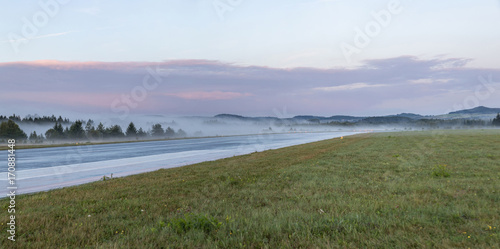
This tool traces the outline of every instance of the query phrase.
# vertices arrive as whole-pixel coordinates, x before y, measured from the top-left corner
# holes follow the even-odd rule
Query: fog
[[[80,120],[84,121],[83,128],[85,127],[87,120],[92,119],[95,127],[101,122],[106,128],[115,125],[119,125],[124,133],[131,121],[133,122],[137,129],[141,128],[149,134],[154,124],[160,124],[164,130],[168,127],[173,128],[176,132],[180,129],[187,133],[187,137],[206,137],[221,136],[240,135],[259,134],[282,133],[315,132],[373,130],[373,127],[355,127],[355,128],[313,124],[306,120],[300,120],[289,118],[281,119],[274,117],[249,118],[238,116],[229,115],[221,117],[217,116],[213,117],[182,117],[159,115],[131,115],[124,119],[108,116],[110,115],[83,115],[78,118],[71,118],[70,121]],[[45,135],[46,131],[54,127],[54,123],[49,123],[37,124],[29,122],[17,122],[22,130],[29,136],[34,130],[39,135]],[[68,124],[62,123],[63,128],[69,127],[71,123]],[[162,138],[160,137],[148,137],[151,138]],[[112,140],[121,140],[113,138]]]
[[[300,121],[288,119],[279,119],[275,117],[255,118],[247,118],[242,120],[237,118],[217,117],[181,117],[157,115],[135,115],[124,119],[103,117],[95,116],[93,119],[96,126],[100,121],[107,127],[116,124],[120,125],[124,133],[130,122],[134,123],[137,129],[141,128],[145,131],[150,131],[154,124],[161,124],[163,129],[169,127],[177,131],[181,129],[186,132],[188,137],[215,136],[242,135],[254,134],[271,133],[306,132],[334,131],[343,130],[352,130],[345,127],[340,128],[336,127],[320,126],[304,121]]]
[[[77,116],[74,114],[70,117],[70,121],[80,120],[84,121],[83,129],[87,120],[92,119],[95,127],[101,122],[106,128],[115,125],[119,125],[124,133],[132,121],[137,129],[141,128],[146,132],[150,133],[153,125],[160,124],[164,130],[169,127],[178,132],[180,128],[186,133],[186,137],[205,137],[239,135],[281,133],[312,132],[361,131],[383,131],[406,130],[443,129],[482,128],[488,128],[485,124],[491,121],[491,115],[481,119],[486,123],[480,123],[480,119],[468,119],[469,124],[465,125],[460,122],[466,122],[462,119],[450,120],[443,117],[436,119],[412,119],[405,117],[370,117],[366,118],[354,117],[350,120],[343,120],[332,118],[312,119],[308,116],[289,118],[265,117],[247,117],[225,114],[210,117],[196,116],[185,117],[161,115],[129,115],[124,119],[107,115],[81,115]],[[38,135],[43,134],[54,126],[54,123],[37,124],[28,122],[18,122],[21,129],[28,135],[35,131]],[[63,123],[63,128],[69,127],[71,123]],[[111,140],[125,140],[131,138],[121,139],[112,138]],[[162,137],[148,137],[157,139]]]

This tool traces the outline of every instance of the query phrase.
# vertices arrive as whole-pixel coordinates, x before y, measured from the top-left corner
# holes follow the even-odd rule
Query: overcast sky
[[[43,0],[39,1],[7,1],[0,10],[0,113],[40,114],[45,115],[60,112],[126,114],[211,115],[221,113],[273,116],[285,107],[290,114],[334,115],[338,114],[375,115],[409,112],[437,114],[463,107],[482,105],[500,108],[500,28],[500,0],[457,1],[365,0],[190,0],[143,1],[113,0]]]

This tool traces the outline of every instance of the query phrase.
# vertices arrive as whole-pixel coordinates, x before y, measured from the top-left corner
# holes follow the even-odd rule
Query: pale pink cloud
[[[184,99],[193,100],[226,100],[245,97],[253,95],[249,93],[227,92],[217,91],[205,92],[201,91],[197,91],[195,92],[188,92],[170,93],[163,94],[166,96],[173,96]]]
[[[35,60],[37,61],[21,62],[10,62],[0,63],[0,67],[3,66],[18,66],[37,67],[50,69],[57,70],[87,70],[91,69],[108,70],[124,70],[135,69],[139,67],[145,67],[149,66],[154,65],[154,63],[148,62],[97,62],[89,61],[87,62],[71,61],[45,60]]]
[[[114,99],[119,98],[119,94],[95,93],[86,93],[64,92],[1,92],[0,97],[4,100],[20,101],[33,102],[43,104],[55,104],[63,106],[87,106],[103,108],[109,108],[111,103]]]
[[[191,114],[244,113],[266,113],[273,108],[285,106],[291,110],[307,114],[330,115],[338,113],[387,114],[388,106],[378,105],[387,100],[413,99],[425,96],[435,100],[432,108],[426,105],[425,108],[396,106],[391,111],[431,113],[444,113],[446,106],[455,101],[453,95],[439,96],[443,92],[449,91],[457,94],[480,86],[484,92],[486,83],[489,88],[495,87],[500,78],[500,69],[468,68],[460,67],[464,60],[458,59],[449,59],[424,60],[409,56],[400,57],[366,61],[364,66],[353,68],[322,69],[318,68],[274,68],[255,66],[245,66],[215,61],[195,60],[182,60],[158,62],[77,62],[43,61],[0,63],[0,85],[4,90],[0,92],[0,106],[14,106],[30,114],[32,107],[46,108],[51,112],[56,109],[112,112],[111,103],[117,99],[121,100],[121,105],[129,105],[122,97],[146,88],[148,97],[139,103],[133,103],[135,112]],[[478,79],[479,76],[489,80],[485,83]],[[499,98],[490,97],[491,101]]]
[[[58,70],[88,70],[92,69],[105,70],[119,70],[124,71],[136,69],[143,69],[149,67],[164,66],[162,67],[173,66],[190,66],[223,65],[227,65],[229,64],[224,64],[218,61],[208,60],[174,60],[159,62],[105,62],[87,61],[83,62],[79,61],[70,61],[48,60],[37,60],[35,61],[26,61],[6,62],[0,63],[0,67],[7,66],[18,66],[37,67]]]
[[[328,92],[339,91],[344,91],[355,90],[364,88],[383,87],[390,86],[386,84],[376,84],[358,83],[354,83],[350,84],[324,87],[313,88],[313,90],[324,91]]]

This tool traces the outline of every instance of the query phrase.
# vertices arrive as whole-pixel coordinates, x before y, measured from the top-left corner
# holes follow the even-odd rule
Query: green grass
[[[0,200],[4,215],[0,216],[1,229],[0,248],[97,248],[317,248],[497,248],[500,243],[500,130],[479,131],[449,131],[365,134],[269,151],[177,168],[103,181],[41,193],[17,196],[17,242],[7,241],[7,199]]]

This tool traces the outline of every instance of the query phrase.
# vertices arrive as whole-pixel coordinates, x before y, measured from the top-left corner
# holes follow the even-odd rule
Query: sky
[[[500,108],[500,58],[497,53],[500,49],[500,0],[456,1],[368,0],[189,0],[142,1],[116,0],[42,0],[38,1],[8,1],[0,11],[0,114],[18,113],[22,114],[95,113],[123,116],[131,114],[194,115],[211,115],[229,113],[253,116],[334,115],[381,115],[409,112],[424,114],[439,114],[480,105]]]

